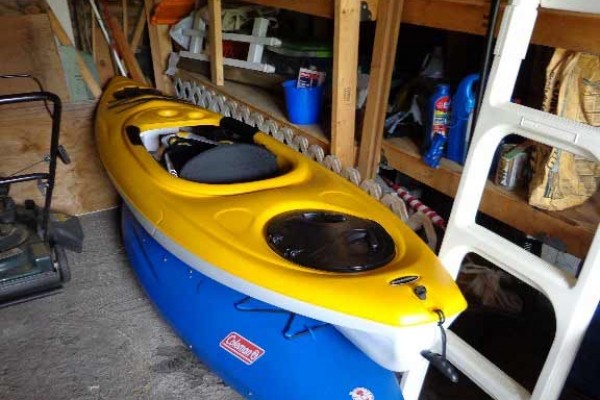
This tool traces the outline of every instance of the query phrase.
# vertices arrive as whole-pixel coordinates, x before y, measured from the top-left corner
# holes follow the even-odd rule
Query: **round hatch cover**
[[[383,266],[390,262],[395,256],[395,245],[392,238],[381,225],[373,221],[352,216],[346,214],[323,211],[306,210],[286,213],[277,216],[268,222],[266,230],[267,241],[270,247],[281,256],[294,263],[302,266],[329,272],[346,273],[369,271]]]

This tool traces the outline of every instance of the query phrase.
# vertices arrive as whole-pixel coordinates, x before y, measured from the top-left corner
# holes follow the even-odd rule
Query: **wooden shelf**
[[[327,18],[334,18],[335,0],[243,0],[243,1],[255,4],[277,8],[285,9],[311,15]],[[362,2],[363,4],[363,15],[367,14],[369,20],[375,20],[377,16],[377,8],[378,0],[366,0]]]
[[[581,206],[562,211],[553,212],[536,209],[528,204],[524,193],[520,195],[503,189],[488,180],[482,199],[479,210],[484,213],[530,235],[544,234],[550,237],[557,238],[564,242],[568,252],[584,259],[591,242],[600,219],[600,196],[598,191],[594,197]],[[435,189],[451,197],[455,197],[463,168],[458,164],[443,158],[439,169],[433,169],[424,164],[416,146],[409,138],[392,138],[384,141],[382,148],[384,156],[390,166],[406,175]]]
[[[253,111],[266,115],[270,118],[277,122],[278,126],[283,127],[288,127],[296,133],[306,136],[311,144],[317,144],[324,148],[326,152],[329,148],[329,142],[328,135],[320,125],[296,125],[289,122],[285,114],[285,108],[283,92],[278,96],[264,89],[258,87],[245,84],[228,81],[222,86],[218,86],[212,83],[208,77],[198,74],[182,70],[179,70],[178,76],[185,80],[193,80],[198,82],[216,92],[224,95],[248,107]]]
[[[485,35],[489,8],[489,1],[483,0],[405,0],[401,22],[417,25],[481,35]],[[532,43],[554,47],[559,47],[577,51],[600,52],[600,14],[586,14],[545,9],[541,9],[533,34]]]
[[[489,6],[489,0],[404,0],[402,22],[417,25],[481,35],[485,35]],[[600,15],[585,14],[546,9],[542,9],[533,34],[532,43],[554,47],[560,47],[579,51],[600,52]],[[256,4],[287,9],[321,17],[333,18],[335,0],[243,0]],[[377,0],[366,0],[365,5],[372,20],[377,19]]]

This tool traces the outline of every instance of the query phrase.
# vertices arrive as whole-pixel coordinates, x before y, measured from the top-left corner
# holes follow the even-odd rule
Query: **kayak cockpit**
[[[289,163],[264,146],[255,142],[252,136],[240,134],[232,129],[219,126],[205,125],[197,126],[183,126],[163,128],[141,131],[137,129],[132,129],[139,137],[144,147],[161,166],[173,176],[193,182],[209,184],[232,184],[258,181],[273,178],[283,174],[289,170]]]

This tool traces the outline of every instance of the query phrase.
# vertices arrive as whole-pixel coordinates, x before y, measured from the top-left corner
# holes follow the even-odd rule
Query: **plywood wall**
[[[0,74],[19,74],[26,73],[36,76],[41,82],[45,89],[58,95],[64,99],[68,99],[68,92],[61,63],[48,17],[46,14],[37,14],[33,15],[9,16],[0,16]],[[27,80],[17,79],[1,79],[0,84],[0,94],[12,93],[27,90],[37,90],[36,86]]]
[[[57,183],[53,200],[54,209],[76,215],[109,208],[118,205],[117,196],[98,158],[93,133],[93,116],[95,107],[94,103],[65,104],[62,121],[61,142],[69,152],[72,162],[69,166],[59,162],[57,173]],[[0,175],[6,176],[41,161],[49,150],[51,126],[51,121],[42,103],[7,108],[0,107]],[[34,199],[38,205],[43,204],[44,197],[34,182],[12,185],[11,194],[19,201],[26,199]],[[23,172],[35,172],[47,170],[48,165],[45,161],[28,169]]]
[[[0,0],[0,15],[9,16],[14,16],[28,14],[39,14],[43,12],[44,6],[44,0]]]

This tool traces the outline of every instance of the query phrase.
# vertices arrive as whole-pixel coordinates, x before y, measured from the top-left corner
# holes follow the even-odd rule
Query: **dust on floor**
[[[82,221],[86,237],[83,254],[69,253],[73,279],[60,294],[5,308],[0,311],[0,399],[23,400],[51,399],[56,400],[140,399],[173,400],[182,399],[241,400],[240,396],[204,367],[182,343],[160,317],[139,286],[129,266],[119,233],[117,211],[110,211],[84,216]]]

